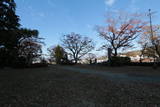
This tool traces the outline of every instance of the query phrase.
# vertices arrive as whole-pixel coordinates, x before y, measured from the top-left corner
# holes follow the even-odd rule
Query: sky
[[[97,48],[104,42],[104,40],[100,38],[95,30],[95,26],[98,25],[105,25],[105,15],[107,11],[115,11],[120,10],[132,12],[146,12],[149,10],[147,9],[152,9],[155,13],[154,19],[154,23],[159,24],[160,24],[160,15],[160,7],[159,9],[160,0],[15,0],[17,7],[16,13],[20,16],[21,21],[20,22],[23,28],[37,29],[40,32],[39,36],[45,38],[44,43],[45,41],[45,46],[43,46],[43,52],[47,54],[47,48],[57,44],[61,44],[60,39],[64,34],[69,34],[72,32],[74,32],[91,38],[95,41]],[[102,55],[106,53],[104,53],[96,51],[97,56],[98,55]]]

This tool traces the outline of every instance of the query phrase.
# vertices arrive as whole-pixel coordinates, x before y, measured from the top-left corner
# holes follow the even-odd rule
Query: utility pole
[[[153,12],[152,14],[151,9],[149,9],[149,14],[148,15],[150,19],[150,27],[152,40],[153,40],[153,33],[152,20],[152,16]]]
[[[154,37],[153,31],[152,20],[152,14],[154,14],[154,12],[151,12],[151,9],[149,9],[149,14],[148,14],[150,21],[150,29],[151,33],[150,31],[152,41],[151,39],[151,41],[154,46],[155,46]],[[156,54],[154,49],[154,55],[155,53],[154,58],[154,66],[156,69],[157,64],[156,66]]]
[[[153,46],[155,44],[153,39],[154,37],[153,30],[152,19],[152,15],[157,12],[151,12],[151,9],[149,9],[149,15],[148,13],[149,18],[150,22],[149,20],[150,24],[150,29],[151,33],[150,31],[152,42]]]

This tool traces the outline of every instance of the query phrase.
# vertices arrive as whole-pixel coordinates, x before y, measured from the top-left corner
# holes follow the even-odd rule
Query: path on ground
[[[160,83],[160,76],[157,75],[156,77],[155,75],[153,76],[138,74],[133,74],[121,73],[117,73],[113,72],[115,73],[99,70],[92,70],[84,68],[77,67],[71,66],[65,66],[63,67],[61,66],[62,69],[73,71],[82,73],[93,74],[93,75],[100,76],[106,79],[110,79],[108,80],[123,82],[121,81],[126,82],[137,82],[152,83]]]

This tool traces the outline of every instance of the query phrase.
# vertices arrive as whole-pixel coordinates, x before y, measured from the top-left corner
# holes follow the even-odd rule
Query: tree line
[[[119,51],[120,52],[134,47],[137,39],[141,47],[141,56],[153,57],[158,61],[160,58],[160,40],[159,25],[150,26],[148,21],[144,19],[144,14],[140,14],[136,13],[132,14],[125,12],[117,12],[115,13],[111,12],[106,15],[106,26],[97,26],[95,27],[99,37],[100,37],[107,42],[99,48],[107,50],[109,47],[112,51],[112,56],[118,56]],[[19,22],[20,19],[18,15],[16,15],[16,3],[12,0],[1,0],[0,3],[0,65],[3,66],[16,66],[14,65],[21,66],[30,66],[34,61],[42,59],[42,52],[43,38],[40,38],[38,30],[30,29],[26,28],[22,28]],[[57,64],[78,63],[85,55],[90,54],[91,51],[95,49],[95,42],[90,38],[79,34],[73,33],[63,35],[61,40],[61,44],[47,49],[50,55],[50,62],[56,62]]]
[[[131,14],[126,12],[122,12],[121,11],[117,12],[109,12],[106,17],[106,25],[104,26],[97,26],[95,27],[99,37],[106,41],[100,48],[100,50],[103,49],[107,51],[109,47],[112,51],[112,55],[110,56],[118,57],[119,53],[120,52],[135,48],[135,44],[139,45],[139,50],[141,50],[140,61],[141,63],[142,61],[142,55],[143,57],[154,58],[158,63],[160,60],[160,26],[156,25],[150,26],[150,24],[148,20],[144,20],[146,16],[146,14],[133,13]],[[61,41],[62,42],[61,47],[64,51],[65,49],[71,57],[70,59],[77,63],[81,58],[82,57],[87,54],[89,59],[91,60],[91,56],[95,58],[95,54],[89,52],[94,49],[95,46],[93,40],[89,39],[90,38],[84,39],[87,38],[78,34],[72,33],[71,34],[65,35]],[[54,46],[56,47],[49,49],[51,53],[52,52],[57,52],[54,50],[58,47]],[[50,56],[57,58],[55,54],[50,53]],[[151,32],[152,30],[153,34]]]

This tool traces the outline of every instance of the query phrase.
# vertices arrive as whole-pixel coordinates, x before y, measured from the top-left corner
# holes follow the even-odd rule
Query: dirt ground
[[[18,70],[7,68],[0,70],[0,107],[160,107],[160,83],[152,84],[150,83],[132,82],[127,83],[110,81],[94,74],[87,74],[66,70],[61,66],[50,66],[46,68],[24,69],[20,69]],[[145,72],[142,70],[151,70],[150,68],[128,68],[105,68],[94,66],[90,67],[84,66],[80,68],[95,69],[103,69],[112,72],[139,72]],[[131,69],[127,71],[126,69]],[[132,71],[132,69],[135,70],[136,71]],[[158,72],[157,70],[153,72]]]

